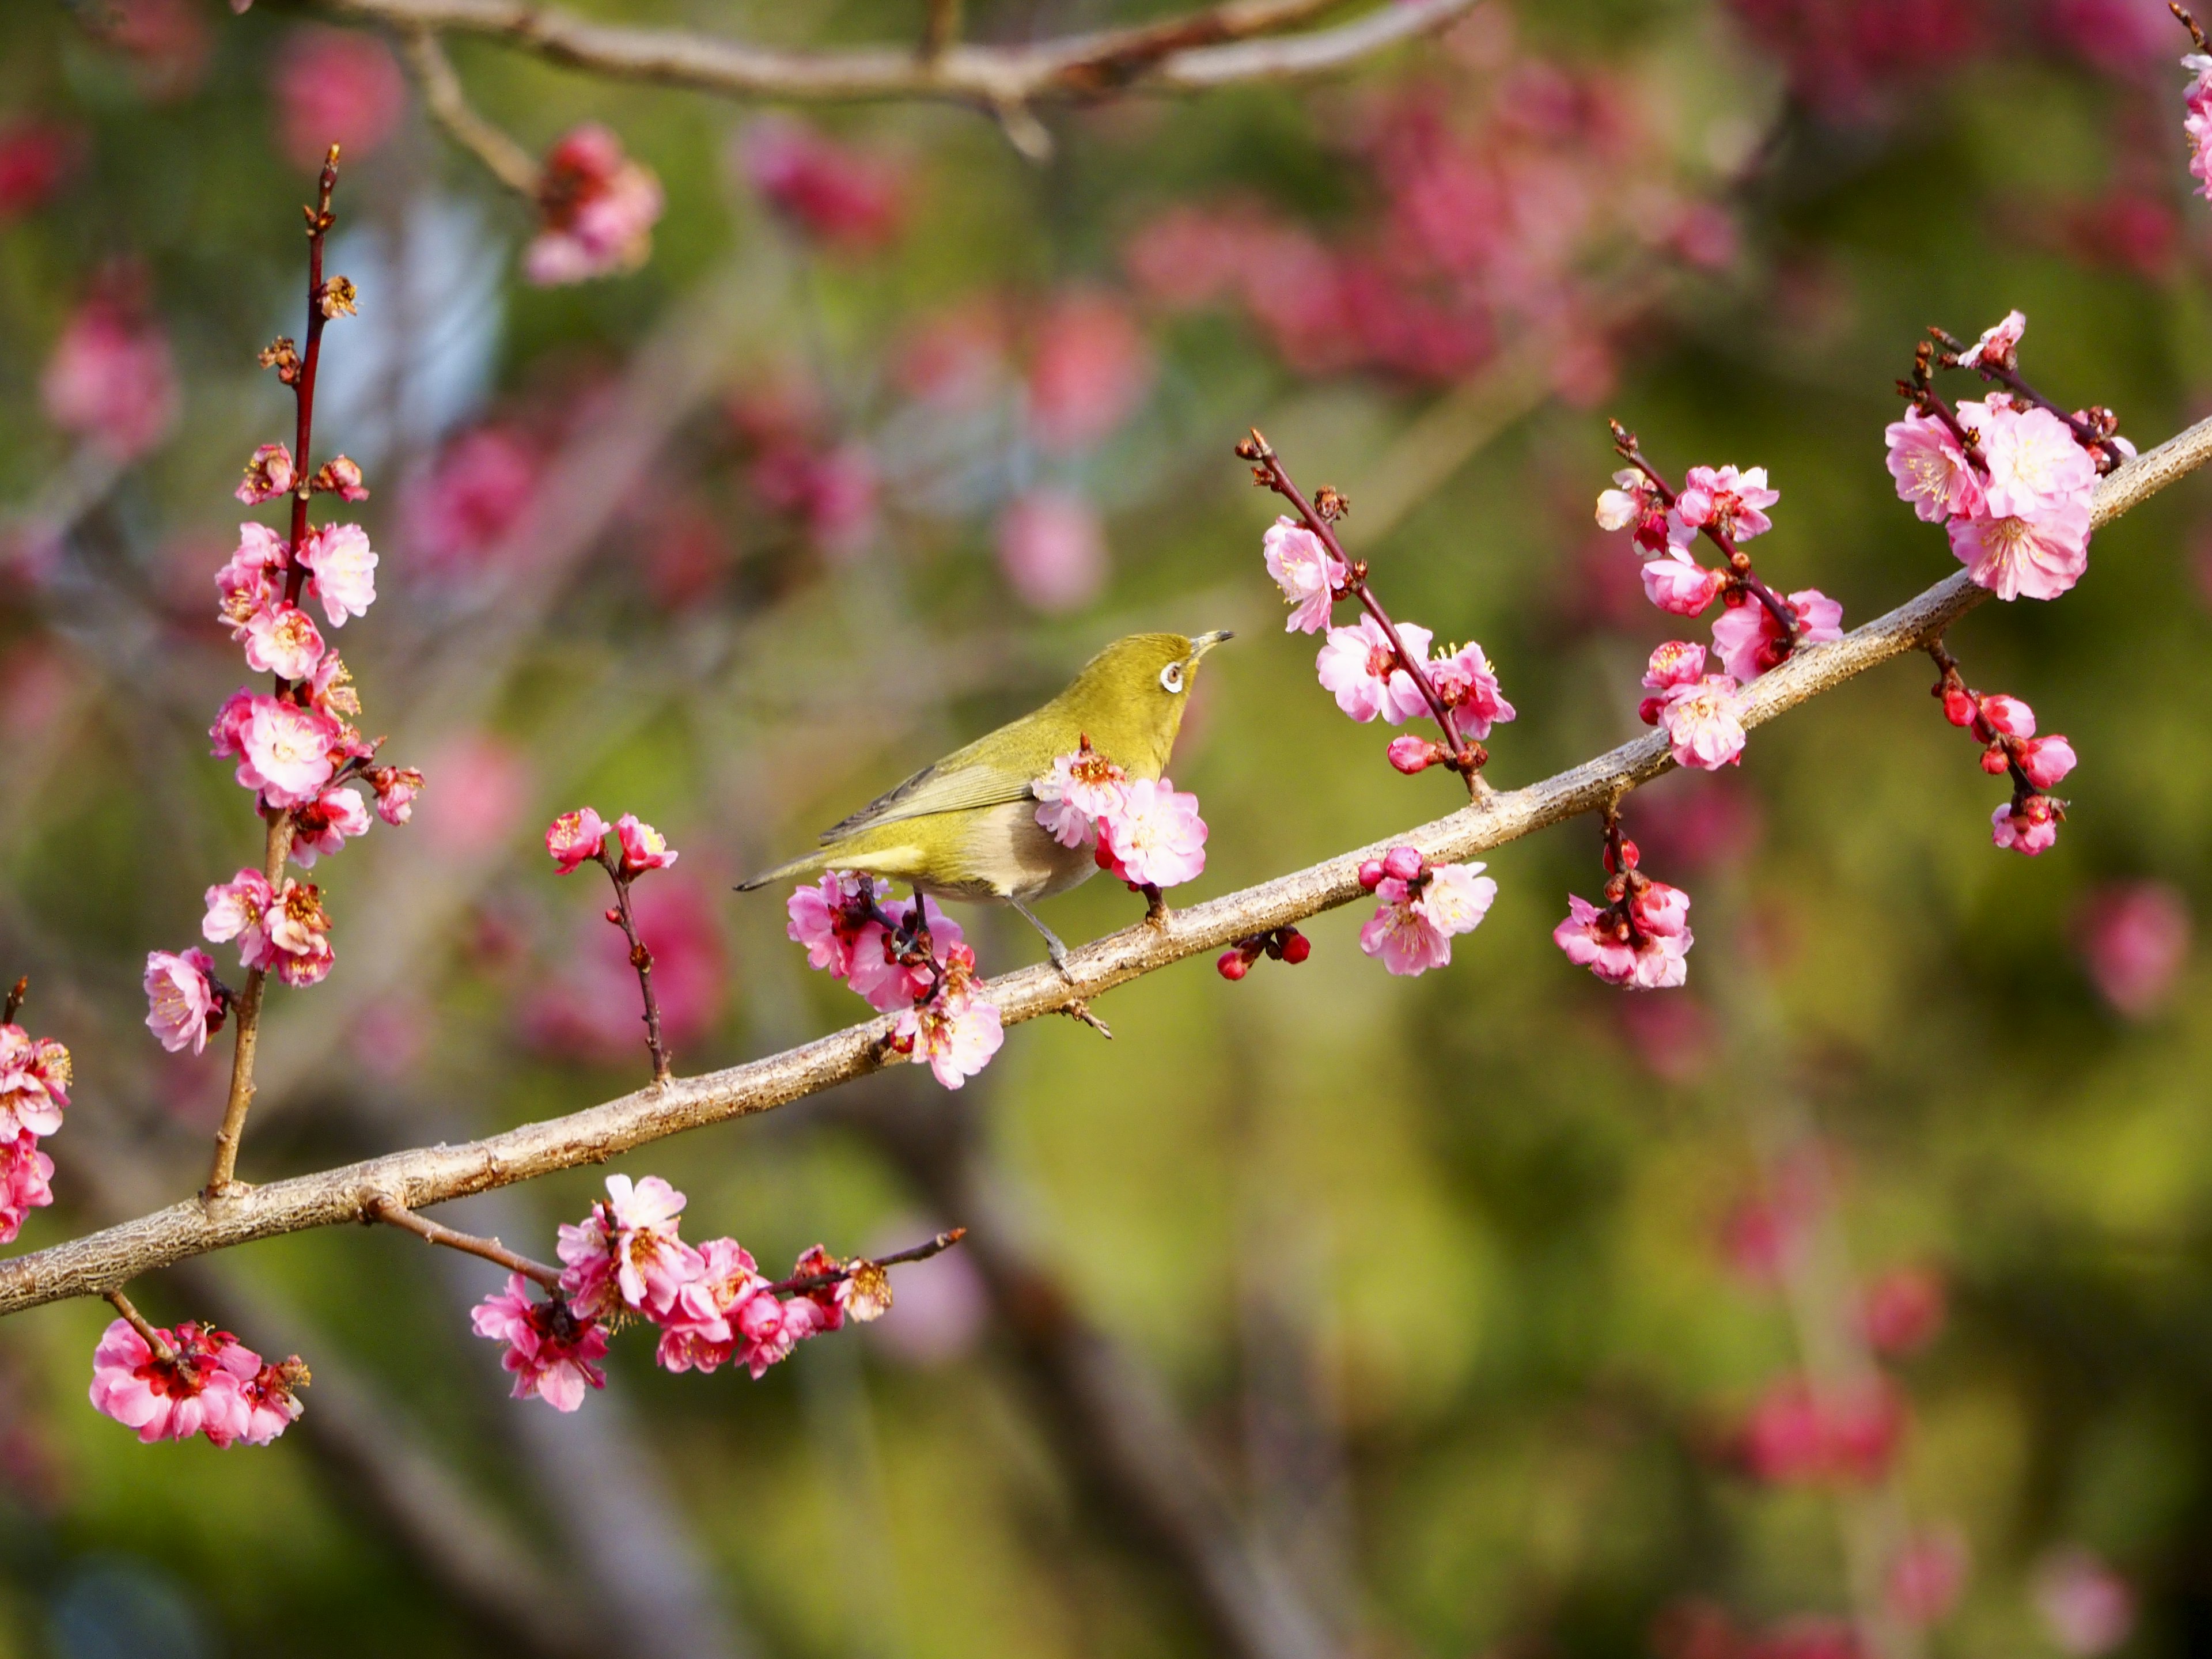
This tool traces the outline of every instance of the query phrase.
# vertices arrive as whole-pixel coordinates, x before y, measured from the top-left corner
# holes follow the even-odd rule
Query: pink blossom
[[[856,941],[862,925],[850,922],[845,907],[859,896],[859,877],[835,871],[825,872],[816,884],[798,885],[787,901],[787,937],[806,949],[810,967],[829,972],[833,978],[846,979],[852,970]]]
[[[896,961],[892,955],[892,932],[873,919],[860,922],[852,935],[850,960],[842,975],[878,1012],[901,1012],[929,993],[936,978],[926,963],[909,967]],[[933,898],[924,896],[924,921],[938,959],[943,962],[956,947],[964,948],[963,928],[943,912]],[[904,925],[911,915],[912,905],[909,900],[878,899],[877,908],[891,921],[892,931]]]
[[[1678,686],[1665,695],[1658,719],[1668,734],[1673,757],[1678,765],[1710,771],[1740,761],[1747,734],[1741,722],[1736,682],[1730,675],[1705,676],[1694,684]]]
[[[2021,745],[2018,757],[2022,770],[2037,788],[2048,790],[2063,780],[2076,765],[2076,756],[2069,740],[2061,733],[2028,740]]]
[[[270,947],[261,923],[274,902],[274,890],[258,868],[242,867],[232,881],[206,889],[203,935],[212,943],[238,939],[244,966],[265,969],[270,963]]]
[[[1949,523],[1950,546],[1974,582],[2008,601],[2023,595],[2033,599],[2051,599],[2075,586],[2086,569],[2091,526],[2087,507],[2073,502],[2043,509],[2036,517],[1996,517],[1985,513]]]
[[[297,553],[299,563],[312,573],[304,590],[305,597],[319,600],[332,627],[342,626],[349,616],[364,616],[375,599],[374,571],[379,561],[365,533],[357,524],[326,525],[310,532]]]
[[[318,168],[331,143],[340,142],[349,163],[365,158],[387,141],[406,110],[407,94],[404,77],[389,47],[377,36],[362,32],[307,26],[292,31],[276,56],[275,87],[278,146],[288,161],[306,170]]]
[[[338,852],[345,840],[367,834],[371,823],[368,811],[357,789],[349,787],[327,791],[295,810],[292,857],[304,868],[312,868],[319,858]]]
[[[10,1140],[0,1140],[0,1245],[15,1241],[29,1209],[50,1206],[53,1199],[49,1183],[54,1170],[52,1159],[38,1149],[38,1139],[29,1129],[22,1129]]]
[[[1650,888],[1664,890],[1649,903],[1650,914],[1671,925],[1668,932],[1652,931],[1645,920],[1635,929],[1612,911],[1602,911],[1578,896],[1570,896],[1570,915],[1554,929],[1553,939],[1572,963],[1587,967],[1600,980],[1638,989],[1671,988],[1686,981],[1686,954],[1694,939],[1686,925],[1687,896],[1655,882]]]
[[[894,1046],[908,1054],[914,1063],[928,1065],[942,1086],[956,1090],[989,1063],[1003,1043],[1002,1021],[997,1006],[974,991],[949,991],[927,1002],[909,1006],[899,1012],[891,1030]]]
[[[1905,1411],[1892,1386],[1883,1380],[1817,1394],[1803,1378],[1779,1379],[1757,1404],[1743,1428],[1742,1451],[1748,1469],[1756,1478],[1773,1483],[1839,1482],[1863,1484],[1879,1478],[1890,1465],[1905,1427]]]
[[[1692,641],[1674,641],[1662,643],[1650,653],[1643,683],[1650,690],[1663,694],[1697,684],[1704,678],[1705,647]]]
[[[189,1046],[194,1054],[204,1052],[209,1037],[221,1027],[227,1012],[227,998],[213,981],[214,962],[206,953],[196,947],[179,954],[155,951],[148,955],[143,982],[149,1006],[145,1022],[167,1052],[177,1053]]]
[[[244,630],[245,657],[249,668],[294,682],[309,678],[325,654],[325,644],[307,612],[281,601],[257,611],[246,621]]]
[[[137,1431],[142,1443],[191,1438],[205,1429],[218,1445],[227,1445],[246,1425],[250,1410],[235,1376],[222,1363],[227,1352],[238,1346],[228,1333],[205,1331],[190,1321],[159,1334],[176,1357],[161,1360],[126,1319],[112,1321],[95,1350],[89,1398],[95,1409]]]
[[[540,287],[567,284],[639,268],[650,255],[652,229],[663,212],[664,197],[656,175],[625,155],[620,140],[604,125],[587,124],[572,130],[545,155],[538,190],[541,228],[525,252],[523,265],[526,279]]]
[[[618,1316],[625,1308],[658,1318],[669,1312],[679,1286],[698,1277],[704,1266],[698,1252],[682,1242],[677,1234],[686,1197],[657,1176],[633,1182],[626,1174],[607,1176],[608,1201],[596,1204],[581,1225],[561,1225],[557,1251],[565,1266],[561,1287],[578,1314],[603,1318]]]
[[[1386,757],[1392,766],[1404,775],[1412,775],[1452,758],[1445,746],[1430,738],[1407,734],[1392,739],[1386,746]]]
[[[1103,293],[1077,291],[1056,298],[1040,320],[1028,379],[1028,412],[1030,427],[1042,447],[1065,453],[1089,448],[1112,434],[1133,412],[1151,384],[1154,368],[1144,332],[1122,302]]]
[[[680,855],[652,825],[641,822],[635,814],[625,814],[616,822],[615,830],[621,847],[620,865],[623,873],[632,877],[645,871],[669,867],[677,862]]]
[[[2077,915],[2075,930],[2078,946],[2093,983],[2115,1011],[2131,1019],[2145,1019],[2163,1007],[2190,955],[2192,929],[2189,902],[2179,890],[2164,882],[2142,881],[2114,884],[2092,892]]]
[[[422,773],[416,769],[384,766],[371,769],[367,775],[376,796],[376,812],[386,823],[396,827],[406,823],[412,816],[413,804],[425,785]]]
[[[1880,1275],[1866,1291],[1861,1310],[1861,1323],[1869,1346],[1879,1353],[1895,1356],[1916,1352],[1934,1340],[1944,1325],[1948,1310],[1947,1290],[1942,1277],[1931,1268],[1908,1266],[1892,1269]]]
[[[318,886],[288,878],[262,919],[259,930],[274,955],[274,969],[283,982],[295,988],[307,988],[325,978],[334,965],[334,953],[328,939],[329,920],[321,907]]]
[[[136,305],[123,298],[99,295],[88,300],[69,321],[44,370],[40,386],[46,415],[56,426],[103,449],[119,464],[131,462],[158,446],[175,422],[180,400],[173,362],[166,336]]]
[[[241,1346],[233,1346],[220,1356],[224,1367],[236,1380],[238,1398],[243,1408],[242,1420],[233,1418],[230,1435],[220,1439],[212,1422],[207,1427],[208,1437],[224,1446],[233,1437],[251,1445],[266,1445],[280,1436],[304,1413],[295,1390],[307,1382],[307,1369],[295,1354],[281,1364],[268,1364]]]
[[[1031,792],[1039,803],[1035,818],[1061,846],[1074,848],[1093,842],[1099,822],[1121,811],[1127,804],[1127,775],[1112,761],[1090,747],[1086,737],[1079,750],[1056,757],[1051,772],[1034,781]]]
[[[1481,873],[1487,866],[1479,863],[1430,866],[1425,880],[1407,881],[1388,876],[1376,888],[1379,908],[1360,930],[1362,951],[1381,959],[1389,973],[1411,976],[1450,963],[1452,937],[1472,931],[1482,921],[1497,894],[1497,882]]]
[[[1917,517],[1928,523],[1968,516],[1982,508],[1983,491],[1980,478],[1949,427],[1940,419],[1910,409],[1902,420],[1886,427],[1887,462],[1900,498],[1913,506]]]
[[[2022,700],[2006,694],[1989,694],[1980,698],[1975,708],[1981,719],[1996,734],[2024,739],[2033,738],[2037,731],[2036,717],[2032,708]]]
[[[404,544],[412,559],[441,566],[478,563],[489,552],[504,545],[531,502],[544,459],[542,447],[525,433],[507,426],[492,425],[473,428],[454,440],[441,453],[426,477],[410,481],[404,503]]]
[[[545,847],[556,865],[556,874],[569,874],[583,863],[597,860],[610,828],[590,806],[586,806],[556,816],[545,831]]]
[[[713,1239],[698,1247],[702,1265],[700,1275],[679,1285],[668,1313],[658,1322],[661,1331],[656,1355],[657,1363],[674,1373],[693,1369],[709,1373],[730,1358],[740,1340],[737,1320],[745,1304],[763,1292],[767,1281],[757,1271],[755,1259],[732,1238]]]
[[[266,803],[281,808],[302,805],[321,793],[335,770],[330,752],[343,736],[337,722],[326,714],[273,696],[253,695],[244,708],[234,711],[228,704],[215,732],[219,751],[225,740],[234,740],[240,757],[235,777],[241,787],[258,791]]]
[[[1893,1616],[1911,1627],[1925,1628],[1941,1623],[1954,1611],[1966,1583],[1971,1560],[1965,1539],[1955,1527],[1944,1527],[1913,1534],[1890,1564],[1885,1585],[1886,1599]]]
[[[1644,562],[1639,573],[1648,600],[1658,608],[1671,614],[1689,617],[1700,615],[1721,592],[1726,582],[1725,573],[1698,565],[1683,548],[1671,548]]]
[[[52,1038],[31,1038],[19,1025],[0,1024],[0,1140],[10,1139],[26,1131],[43,1137],[54,1133],[61,1126],[63,1111],[70,1104],[67,1091],[72,1079],[72,1061],[67,1048]]]
[[[234,638],[243,639],[252,617],[283,602],[283,586],[276,577],[289,564],[289,549],[284,540],[268,527],[255,521],[241,524],[240,546],[214,577],[219,592],[218,617],[232,628]]]
[[[770,204],[808,234],[829,246],[848,252],[867,252],[891,241],[902,228],[909,192],[904,170],[884,159],[839,143],[796,119],[774,115],[753,122],[744,137],[742,159],[747,178]]]
[[[256,505],[290,493],[294,480],[294,463],[289,447],[282,443],[260,445],[245,467],[243,478],[234,492],[237,500],[246,505]]]
[[[1614,487],[1601,492],[1596,500],[1595,516],[1598,527],[1609,532],[1617,532],[1639,526],[1658,504],[1658,499],[1648,477],[1635,468],[1616,471],[1613,480]]]
[[[1263,557],[1268,574],[1277,582],[1291,609],[1285,629],[1312,634],[1328,625],[1336,592],[1348,578],[1346,568],[1314,532],[1286,516],[1279,516],[1263,535]]]
[[[2185,96],[2185,131],[2191,145],[2190,173],[2200,179],[2202,193],[2212,200],[2212,58],[2203,54],[2189,54],[2181,59],[2182,65],[2197,77]]]
[[[2033,1599],[2052,1641],[2064,1652],[2079,1659],[2096,1659],[2122,1645],[2132,1632],[2136,1620],[2136,1595],[2129,1583],[2097,1554],[2080,1546],[2065,1546],[2049,1553],[2038,1565],[2033,1577]],[[2212,76],[2212,59],[2205,59],[2207,75]]]
[[[1744,685],[1788,657],[1782,626],[1765,605],[1747,597],[1741,604],[1725,608],[1713,623],[1714,644],[1725,672]],[[1784,601],[1797,622],[1797,645],[1809,645],[1840,639],[1842,606],[1817,590],[1807,589],[1789,594]]]
[[[1778,501],[1778,492],[1767,487],[1765,469],[1758,466],[1741,472],[1732,465],[1717,469],[1703,466],[1692,467],[1676,499],[1668,529],[1676,546],[1686,546],[1703,529],[1737,544],[1771,528],[1771,522],[1762,509]]]
[[[1992,842],[2000,849],[2015,850],[2026,856],[2034,857],[2055,844],[2059,813],[2048,795],[2030,794],[2016,811],[2012,802],[2002,803],[1991,813]]]
[[[2010,369],[2015,366],[2017,349],[2027,323],[2023,312],[2013,309],[1997,324],[1983,332],[1975,345],[1959,355],[1960,368]]]
[[[605,1374],[597,1363],[607,1352],[607,1334],[595,1316],[577,1314],[562,1299],[533,1300],[528,1281],[520,1273],[510,1275],[506,1292],[488,1297],[471,1310],[476,1334],[507,1344],[501,1364],[515,1376],[512,1398],[538,1397],[559,1412],[570,1413],[580,1407],[586,1389],[604,1389]]]
[[[341,453],[326,461],[313,476],[311,487],[316,491],[337,494],[343,501],[353,503],[366,500],[370,493],[365,483],[361,466],[349,457]]]
[[[1133,885],[1164,888],[1191,881],[1203,871],[1208,829],[1199,811],[1199,799],[1193,793],[1176,792],[1170,779],[1138,779],[1127,785],[1120,808],[1099,822],[1097,858],[1099,866]]]
[[[1509,723],[1516,717],[1512,705],[1503,698],[1497,677],[1479,644],[1469,642],[1444,655],[1433,658],[1425,665],[1431,682],[1442,701],[1451,708],[1462,735],[1478,742],[1489,738],[1494,723]]]
[[[804,1296],[781,1302],[772,1295],[757,1295],[743,1304],[736,1321],[739,1341],[738,1358],[756,1380],[790,1354],[798,1342],[817,1334],[822,1328],[822,1311],[815,1303]]]
[[[1054,615],[1079,609],[1098,595],[1109,574],[1109,557],[1103,525],[1096,508],[1080,493],[1042,487],[1025,493],[1009,503],[998,525],[997,550],[1000,568],[1017,596],[1033,610]]]
[[[1320,684],[1334,696],[1339,707],[1353,720],[1364,723],[1380,715],[1394,725],[1426,714],[1427,703],[1400,662],[1386,632],[1372,617],[1364,615],[1351,627],[1331,628],[1316,663]],[[1417,625],[1399,623],[1396,629],[1408,655],[1425,659],[1432,637],[1429,630]]]
[[[1975,433],[1987,471],[1983,504],[1989,517],[2036,519],[2055,508],[2075,507],[2086,513],[2093,499],[2097,476],[2094,458],[2076,440],[2069,423],[2040,407],[2021,408],[1992,397],[1984,405],[1961,404],[1960,418]]]

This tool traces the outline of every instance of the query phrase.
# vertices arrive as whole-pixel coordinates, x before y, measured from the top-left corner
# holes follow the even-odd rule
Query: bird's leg
[[[1073,975],[1067,966],[1067,950],[1064,944],[1053,931],[1023,902],[1009,896],[1009,903],[1043,937],[1050,960],[1064,978],[1073,983]]]

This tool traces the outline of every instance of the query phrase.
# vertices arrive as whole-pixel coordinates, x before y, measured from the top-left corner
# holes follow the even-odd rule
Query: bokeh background
[[[141,1029],[143,953],[191,940],[204,887],[258,855],[258,827],[200,734],[240,671],[212,609],[243,457],[289,431],[289,400],[252,352],[300,322],[301,201],[323,143],[347,143],[333,262],[364,297],[331,332],[318,438],[365,465],[382,602],[343,640],[387,750],[430,775],[418,817],[322,865],[339,965],[319,989],[275,996],[242,1175],[266,1177],[577,1109],[641,1080],[630,983],[596,891],[552,878],[538,837],[556,810],[637,811],[684,854],[639,890],[682,1070],[736,1062],[848,1023],[860,1005],[805,967],[775,898],[729,886],[917,764],[1039,701],[1116,634],[1225,626],[1172,769],[1212,825],[1203,897],[1449,811],[1450,778],[1401,779],[1319,689],[1258,561],[1268,508],[1229,450],[1248,423],[1353,503],[1346,532],[1398,616],[1486,646],[1521,717],[1492,741],[1496,782],[1527,782],[1632,734],[1643,656],[1670,631],[1590,513],[1616,412],[1662,464],[1765,464],[1783,495],[1759,568],[1869,617],[1954,568],[1889,488],[1881,442],[1917,330],[2027,312],[2027,372],[2066,404],[2108,403],[2145,447],[2212,405],[2212,209],[2187,193],[2176,26],[2150,0],[1489,0],[1453,29],[1324,83],[1044,110],[1052,158],[1025,161],[980,116],[916,106],[778,113],[453,47],[472,100],[535,152],[582,120],[606,122],[667,191],[649,263],[633,276],[547,290],[517,275],[529,214],[430,125],[385,38],[266,1],[87,0],[0,9],[0,977],[33,976],[27,1024],[73,1047],[79,1087],[26,1249],[187,1193],[201,1178],[228,1054],[169,1057]],[[498,1274],[392,1232],[328,1231],[257,1245],[134,1287],[156,1320],[210,1316],[316,1370],[301,1428],[267,1450],[139,1445],[83,1397],[102,1306],[58,1305],[0,1323],[0,1656],[464,1653],[757,1656],[1638,1656],[1676,1659],[2177,1654],[2212,1646],[2212,1026],[2191,918],[2212,902],[2212,493],[2185,484],[2098,537],[2088,578],[2061,604],[1984,607],[1954,635],[1972,683],[2024,696],[2083,754],[2058,848],[2031,863],[1989,845],[1999,793],[1904,661],[1758,732],[1739,772],[1661,780],[1628,808],[1650,867],[1692,892],[1698,938],[1686,990],[1626,996],[1569,966],[1547,938],[1568,895],[1601,882],[1589,821],[1498,850],[1499,901],[1447,970],[1401,981],[1358,954],[1352,911],[1316,919],[1312,960],[1228,984],[1196,960],[1112,994],[1114,1038],[1039,1021],[957,1096],[912,1067],[622,1162],[685,1188],[694,1233],[735,1232],[763,1257],[887,1249],[964,1222],[973,1247],[903,1273],[881,1325],[810,1344],[763,1382],[659,1373],[636,1336],[575,1418],[514,1402],[465,1312]],[[916,6],[601,2],[587,10],[795,43],[912,38]],[[596,1183],[583,1171],[443,1212],[542,1255]],[[1012,41],[1159,11],[1099,0],[976,0],[970,34]],[[1071,940],[1127,924],[1137,901],[1096,883],[1049,908]],[[988,968],[1036,957],[1026,928],[975,920]]]

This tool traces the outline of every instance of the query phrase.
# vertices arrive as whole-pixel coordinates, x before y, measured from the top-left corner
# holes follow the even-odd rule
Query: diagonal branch
[[[887,1017],[734,1068],[669,1082],[559,1118],[532,1123],[468,1144],[419,1148],[203,1200],[187,1200],[118,1226],[0,1263],[0,1316],[70,1297],[102,1294],[155,1267],[250,1240],[366,1219],[380,1200],[419,1208],[611,1157],[684,1130],[775,1108],[881,1068],[889,1060]],[[1396,844],[1411,843],[1436,862],[1457,861],[1598,808],[1671,767],[1667,735],[1654,732],[1539,783],[1487,798],[1417,829],[1180,912],[1170,912],[1070,952],[1064,972],[1043,963],[991,981],[987,990],[1008,1025],[1049,1013],[1176,963],[1361,898],[1359,864]],[[1895,656],[1918,649],[1990,596],[1960,572],[1838,641],[1802,649],[1752,684],[1742,697],[1742,723],[1756,726]],[[2212,418],[2108,475],[2098,485],[2092,521],[2102,526],[2212,459]]]
[[[453,140],[474,155],[497,179],[535,206],[538,198],[540,173],[537,162],[520,143],[470,105],[458,75],[436,35],[427,29],[406,29],[402,35],[407,61],[421,88],[429,112]]]

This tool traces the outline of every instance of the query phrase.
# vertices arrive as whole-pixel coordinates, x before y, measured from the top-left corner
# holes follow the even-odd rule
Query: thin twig
[[[854,1268],[864,1265],[882,1268],[927,1260],[961,1242],[968,1233],[966,1227],[955,1227],[941,1232],[927,1242],[884,1256],[858,1259],[854,1263],[830,1271],[772,1282],[763,1287],[769,1292],[783,1295],[801,1294],[836,1285],[853,1276]]]
[[[608,919],[622,928],[629,945],[629,960],[638,975],[643,1007],[642,1015],[655,1085],[665,1083],[672,1073],[672,1058],[663,1039],[660,1015],[652,979],[653,958],[636,929],[630,902],[631,877],[623,874],[618,855],[609,853],[604,841],[597,859],[609,874],[616,895],[616,905],[608,914]]]
[[[7,994],[3,1007],[0,1007],[0,1024],[14,1024],[27,997],[28,979],[27,975],[19,977]]]
[[[430,1243],[477,1255],[528,1278],[553,1291],[560,1291],[561,1270],[507,1249],[498,1239],[465,1234],[421,1216],[392,1199],[379,1195],[364,1205],[364,1219],[410,1231]]]
[[[883,1017],[739,1066],[669,1083],[467,1144],[423,1147],[264,1185],[212,1210],[191,1201],[0,1263],[0,1316],[71,1297],[103,1293],[154,1267],[252,1240],[360,1220],[377,1196],[420,1207],[605,1159],[683,1131],[773,1109],[882,1068],[890,1020]],[[1362,862],[1409,844],[1436,863],[1459,861],[1603,805],[1671,769],[1668,738],[1653,732],[1538,783],[1479,800],[1447,817],[1243,890],[1134,926],[1070,951],[1064,969],[1044,963],[990,980],[981,989],[1007,1025],[1037,1018],[1181,961],[1366,896],[1358,877]],[[1960,572],[1836,641],[1803,647],[1744,689],[1739,712],[1746,727],[1755,727],[1884,662],[1924,646],[1990,595]],[[2091,519],[2101,526],[2212,460],[2212,419],[2204,420],[2099,482]]]
[[[177,1357],[176,1351],[162,1334],[144,1317],[119,1288],[105,1292],[105,1297],[125,1320],[129,1322],[153,1353],[164,1363],[174,1363]]]
[[[542,177],[537,161],[519,143],[476,110],[468,101],[460,81],[436,33],[427,28],[403,29],[402,40],[409,64],[422,91],[427,108],[453,139],[477,157],[495,178],[535,207]]]
[[[936,58],[957,39],[961,26],[962,0],[927,0],[927,12],[919,51],[925,62]]]

